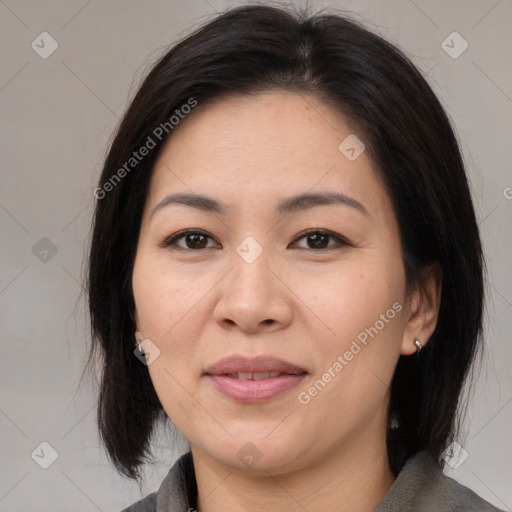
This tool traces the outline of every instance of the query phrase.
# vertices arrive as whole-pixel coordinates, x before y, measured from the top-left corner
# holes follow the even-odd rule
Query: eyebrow
[[[351,207],[359,211],[369,217],[367,209],[357,200],[344,194],[337,192],[321,192],[319,193],[305,193],[289,197],[280,202],[276,208],[276,213],[283,215],[289,213],[298,212],[310,209],[314,207],[328,205],[342,205]],[[184,205],[190,207],[203,211],[224,215],[227,213],[227,208],[221,202],[203,195],[188,193],[177,193],[166,196],[158,203],[151,213],[151,217],[160,210],[169,205],[174,204]]]

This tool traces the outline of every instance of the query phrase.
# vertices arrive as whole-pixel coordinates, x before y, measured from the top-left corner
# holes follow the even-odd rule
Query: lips
[[[272,356],[264,355],[254,357],[250,357],[234,355],[221,359],[206,369],[205,373],[209,375],[228,375],[233,376],[237,375],[243,380],[257,380],[262,378],[275,377],[278,375],[265,375],[266,373],[295,375],[303,373],[307,373],[305,369],[278,358]],[[247,376],[252,373],[252,377]]]
[[[265,356],[248,357],[235,355],[224,358],[205,369],[205,375],[223,395],[240,402],[262,402],[275,397],[295,386],[303,380],[308,373],[305,369],[281,359],[270,356]]]

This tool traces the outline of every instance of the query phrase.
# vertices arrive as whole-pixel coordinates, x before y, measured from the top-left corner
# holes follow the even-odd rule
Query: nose
[[[284,280],[279,271],[265,255],[265,251],[254,261],[249,263],[237,255],[232,259],[232,269],[221,284],[219,298],[214,311],[214,319],[223,329],[238,330],[254,334],[261,331],[272,332],[282,329],[289,325],[292,319],[292,292],[283,282]]]

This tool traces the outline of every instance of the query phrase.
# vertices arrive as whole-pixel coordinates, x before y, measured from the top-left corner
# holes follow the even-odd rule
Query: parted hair
[[[407,459],[422,449],[432,453],[442,467],[441,453],[458,431],[462,390],[481,341],[484,298],[484,262],[479,232],[467,178],[458,143],[444,108],[420,72],[399,49],[346,15],[336,12],[311,14],[272,6],[249,5],[224,11],[172,46],[150,69],[130,103],[109,146],[98,186],[104,193],[96,201],[87,271],[87,287],[92,339],[87,367],[100,362],[100,384],[97,416],[100,435],[112,463],[120,473],[140,481],[143,464],[151,459],[151,439],[159,420],[167,420],[146,368],[134,355],[134,302],[131,281],[143,210],[154,163],[172,131],[157,140],[153,130],[167,122],[174,112],[193,98],[200,105],[221,95],[251,95],[274,90],[283,90],[316,95],[356,127],[390,197],[399,226],[407,287],[420,283],[423,269],[435,263],[442,271],[443,283],[437,328],[418,356],[400,356],[391,385],[387,444],[391,469],[397,474]],[[146,141],[151,136],[156,146],[113,186],[104,186]]]

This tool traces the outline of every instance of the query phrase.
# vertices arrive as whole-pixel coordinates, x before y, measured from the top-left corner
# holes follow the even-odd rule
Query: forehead
[[[154,205],[170,192],[193,192],[229,196],[232,202],[238,199],[262,207],[261,198],[275,198],[317,190],[331,190],[354,196],[371,209],[384,208],[389,201],[368,154],[364,151],[355,160],[347,158],[343,141],[364,140],[337,110],[311,95],[279,91],[249,96],[225,96],[198,106],[174,128],[155,165],[149,191],[148,203]]]

